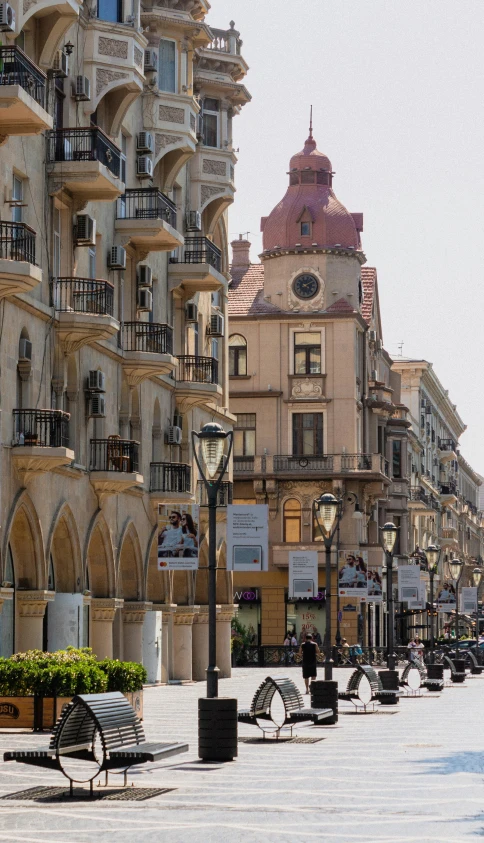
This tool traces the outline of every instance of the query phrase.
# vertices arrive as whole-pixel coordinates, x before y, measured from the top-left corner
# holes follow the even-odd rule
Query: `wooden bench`
[[[103,771],[106,775],[105,782],[107,786],[109,772],[115,769],[124,772],[124,784],[126,785],[127,770],[132,766],[165,759],[188,750],[188,744],[170,742],[160,743],[146,743],[142,725],[128,701],[120,691],[106,694],[78,695],[65,707],[53,730],[49,746],[38,749],[4,752],[4,761],[13,761],[61,771],[69,779],[71,796],[74,782],[89,782],[91,795],[93,791],[93,782]],[[68,758],[87,763],[84,771],[74,771]],[[75,779],[74,772],[82,777]]]
[[[360,697],[360,683],[365,677],[370,685],[371,695],[370,702],[378,701],[383,704],[387,704],[394,701],[392,698],[401,696],[402,692],[394,690],[384,690],[379,675],[372,666],[357,664],[349,679],[346,690],[338,694],[338,698],[344,700],[349,700],[356,706],[355,700],[360,700],[366,710],[366,705]]]
[[[238,721],[259,727],[265,733],[275,733],[276,738],[279,737],[281,729],[286,726],[290,727],[291,737],[293,727],[297,722],[310,721],[314,724],[318,724],[334,716],[333,709],[316,709],[305,707],[303,699],[298,689],[292,680],[286,677],[280,678],[273,678],[268,676],[261,684],[255,693],[249,710],[238,710]],[[271,707],[276,692],[280,695],[284,708],[283,723],[277,723],[272,714]],[[264,727],[264,721],[270,721],[273,726],[266,728]],[[263,726],[258,722],[263,720]]]
[[[461,683],[465,681],[466,675],[465,670],[458,670],[453,659],[449,658],[451,657],[447,655],[443,658],[444,667],[450,668],[451,674],[451,681],[454,683]]]

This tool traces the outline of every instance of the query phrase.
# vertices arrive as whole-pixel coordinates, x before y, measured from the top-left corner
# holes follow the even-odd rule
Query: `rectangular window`
[[[88,250],[88,268],[89,278],[94,279],[96,278],[96,251],[95,247],[90,247]]]
[[[244,337],[240,335],[232,335],[229,340],[229,376],[247,376],[247,345]]]
[[[123,22],[122,9],[122,0],[98,0],[97,7],[97,17],[102,20],[113,22]]]
[[[323,413],[296,413],[292,415],[293,425],[293,456],[316,455],[323,455]]]
[[[53,251],[52,270],[54,278],[62,276],[61,275],[61,212],[59,208],[55,207],[53,209]]]
[[[23,201],[23,180],[17,176],[13,174],[12,193],[12,201],[22,203]],[[23,213],[23,209],[20,204],[18,205],[12,204],[12,222],[22,222]]]
[[[310,236],[311,232],[311,226],[310,222],[301,222],[301,236]]]
[[[254,456],[256,452],[255,450],[256,438],[256,414],[237,414],[237,419],[234,426],[234,456]]]
[[[176,42],[161,38],[159,48],[159,77],[158,84],[160,90],[174,93],[177,91],[176,76]]]
[[[214,359],[218,360],[219,358],[219,343],[218,339],[212,339],[211,342],[211,354]]]
[[[316,332],[314,333],[296,333],[294,336],[294,374],[321,374],[321,334]]]
[[[202,124],[203,122],[203,144],[212,147],[219,147],[219,117],[220,105],[218,100],[211,98],[206,98],[203,103]]]
[[[401,478],[402,474],[402,467],[401,460],[402,456],[401,445],[401,440],[393,440],[392,445],[392,476],[395,478]]]

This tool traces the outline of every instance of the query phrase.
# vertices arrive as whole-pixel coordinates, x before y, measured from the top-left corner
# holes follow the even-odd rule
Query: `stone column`
[[[177,606],[173,618],[173,679],[180,681],[192,681],[192,631],[194,618],[199,610],[199,606]]]
[[[221,605],[219,614],[217,616],[217,638],[216,642],[217,654],[217,665],[220,671],[219,678],[231,678],[231,623],[232,619],[237,612],[237,605],[231,604]]]
[[[92,598],[91,603],[91,646],[94,654],[98,659],[113,658],[113,625],[116,609],[122,609],[124,601],[118,598]]]
[[[151,602],[134,601],[132,602],[124,602],[122,611],[123,627],[123,660],[143,663],[143,625],[146,612],[151,610],[152,606]]]
[[[194,681],[206,681],[206,670],[208,666],[209,653],[208,650],[208,605],[201,605],[197,615],[195,615],[192,633],[192,677]],[[217,613],[220,612],[221,607],[217,604]],[[218,658],[218,645],[217,647],[217,660]],[[217,626],[217,636],[219,631]]]
[[[161,683],[168,683],[173,676],[173,619],[176,608],[176,604],[155,604],[156,611],[161,609],[162,615],[162,648],[161,671]]]
[[[14,589],[9,587],[0,587],[0,613],[3,607],[3,603],[7,600],[13,600]]]
[[[18,623],[17,638],[15,650],[18,652],[24,652],[31,649],[43,649],[43,621],[47,604],[55,599],[55,592],[44,590],[30,591],[17,591],[18,619]]]

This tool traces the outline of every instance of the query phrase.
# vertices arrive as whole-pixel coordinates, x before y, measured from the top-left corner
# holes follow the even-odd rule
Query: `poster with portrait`
[[[339,596],[350,597],[366,602],[368,589],[368,558],[367,551],[353,550],[339,551],[339,569],[338,580]]]
[[[382,603],[383,599],[382,571],[382,567],[377,567],[368,570],[367,587],[367,602],[378,603]]]
[[[234,504],[227,506],[227,570],[250,572],[267,571],[269,558],[268,542],[268,528],[269,516],[268,505],[259,505],[255,504],[241,505]]]
[[[190,504],[184,504],[180,506],[160,505],[158,517],[159,526],[158,537],[158,570],[162,571],[175,570],[198,570],[199,562],[199,506]]]
[[[460,598],[460,611],[461,613],[470,615],[476,613],[478,609],[478,602],[477,587],[462,587],[459,594]]]
[[[456,595],[455,588],[452,582],[444,582],[438,591],[436,599],[437,612],[451,612],[456,610]]]
[[[418,601],[420,598],[420,565],[415,565],[401,565],[398,569],[398,601],[403,602]]]

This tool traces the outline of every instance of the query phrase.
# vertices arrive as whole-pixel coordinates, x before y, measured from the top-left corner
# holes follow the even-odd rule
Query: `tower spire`
[[[313,137],[313,126],[312,117],[313,107],[311,104],[310,109],[310,119],[309,134],[309,138],[312,139]]]

